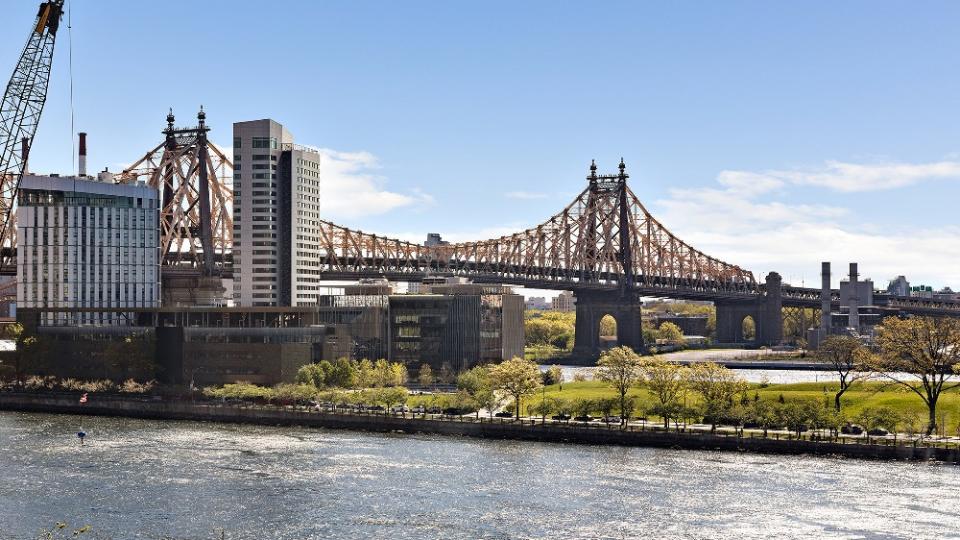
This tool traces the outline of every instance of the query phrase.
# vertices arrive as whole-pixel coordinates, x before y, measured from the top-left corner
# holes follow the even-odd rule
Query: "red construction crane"
[[[27,154],[32,144],[46,99],[52,65],[56,34],[62,17],[64,0],[49,0],[41,3],[36,19],[16,67],[7,85],[0,108],[0,273],[15,274],[16,264],[14,256],[16,244],[15,223],[15,210],[17,191],[26,166]]]

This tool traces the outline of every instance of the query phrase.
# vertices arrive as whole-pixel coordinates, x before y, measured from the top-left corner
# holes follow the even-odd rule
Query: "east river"
[[[221,538],[231,539],[384,538],[430,539],[595,538],[960,538],[960,466],[689,451],[491,441],[435,436],[386,435],[324,430],[13,413],[0,412],[0,539],[30,538],[59,521],[93,526],[89,538]],[[81,448],[75,435],[81,424],[89,436]]]

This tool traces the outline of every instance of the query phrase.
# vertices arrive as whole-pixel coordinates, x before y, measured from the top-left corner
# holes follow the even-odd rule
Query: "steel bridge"
[[[615,174],[599,175],[595,163],[591,163],[587,186],[570,204],[544,222],[527,230],[487,240],[428,246],[355,230],[321,220],[318,240],[321,277],[332,281],[377,277],[409,282],[431,275],[462,276],[477,282],[494,282],[534,288],[570,290],[577,295],[577,320],[575,354],[591,355],[597,353],[600,318],[609,313],[617,319],[618,342],[639,349],[643,347],[640,320],[641,297],[654,297],[713,301],[717,307],[717,330],[719,342],[741,342],[741,322],[748,316],[755,320],[757,344],[776,344],[782,340],[782,308],[821,308],[821,290],[782,285],[780,275],[772,273],[759,283],[751,272],[703,253],[684,242],[653,217],[628,186],[626,168],[622,159]],[[960,302],[941,302],[876,295],[874,303],[893,312],[943,316],[960,316]],[[839,291],[833,290],[831,304],[839,307]]]

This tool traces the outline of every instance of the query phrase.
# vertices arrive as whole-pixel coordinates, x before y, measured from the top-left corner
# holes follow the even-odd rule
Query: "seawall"
[[[830,455],[869,459],[904,460],[933,460],[960,464],[960,448],[889,441],[881,443],[839,442],[832,440],[784,439],[691,432],[678,433],[632,427],[625,429],[600,424],[550,423],[544,425],[537,421],[518,421],[482,418],[446,419],[374,414],[337,413],[275,407],[237,406],[185,401],[166,401],[131,397],[93,395],[88,403],[80,404],[77,395],[36,393],[0,392],[0,410],[12,411],[113,416],[153,419],[184,420],[308,427],[378,432],[420,433],[531,441],[729,451],[747,451],[756,453]]]

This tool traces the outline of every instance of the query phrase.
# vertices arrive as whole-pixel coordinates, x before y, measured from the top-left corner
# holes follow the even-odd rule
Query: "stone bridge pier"
[[[620,291],[576,290],[576,322],[573,355],[577,360],[596,360],[601,353],[600,332],[600,321],[606,315],[611,315],[616,321],[618,346],[628,346],[638,352],[643,352],[644,346],[641,323],[641,299],[634,294],[629,293],[625,296]]]
[[[777,345],[783,340],[782,296],[781,291],[782,278],[777,272],[767,274],[764,294],[755,300],[749,301],[716,301],[716,332],[717,342],[726,344],[741,343],[756,345]],[[743,323],[748,316],[753,320],[755,327],[755,335],[753,339],[746,339],[743,335]]]

